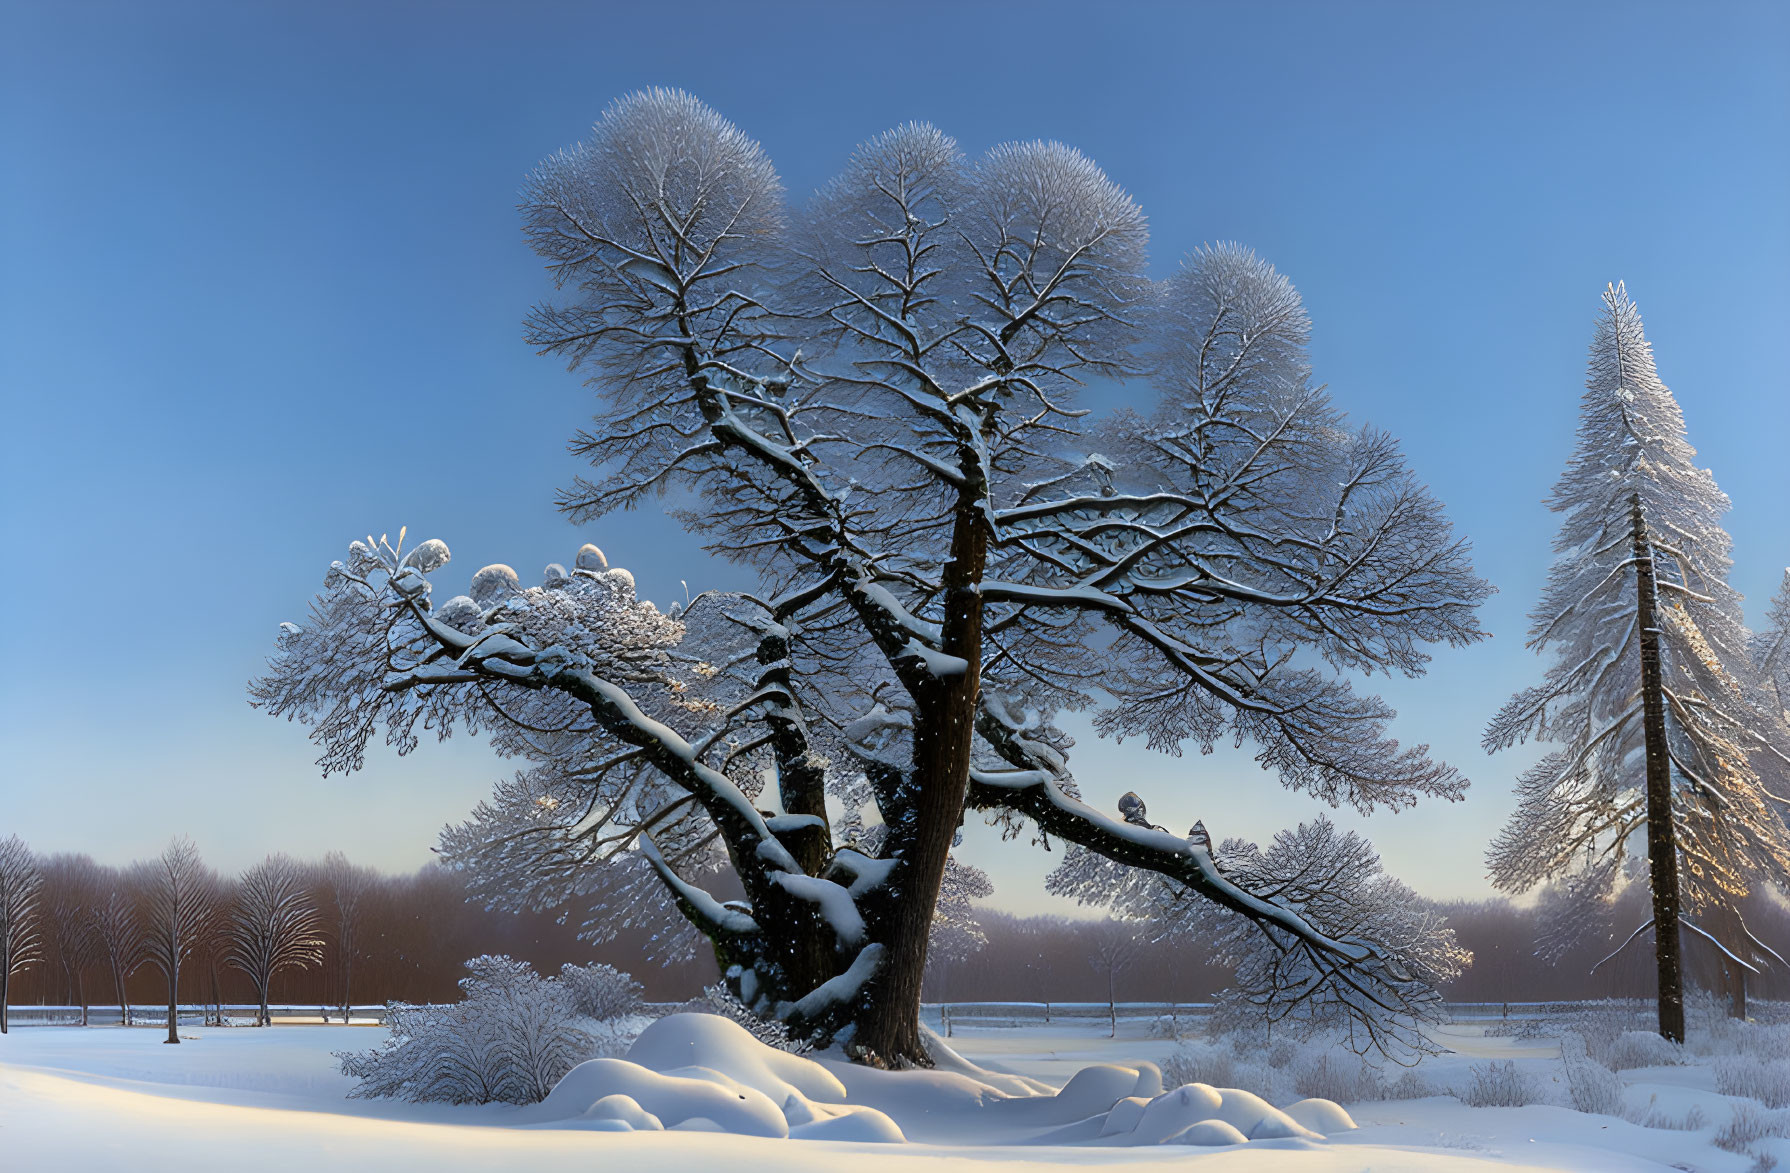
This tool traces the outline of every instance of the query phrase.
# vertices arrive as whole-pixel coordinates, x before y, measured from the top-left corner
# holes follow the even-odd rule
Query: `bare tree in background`
[[[41,865],[43,884],[41,904],[45,952],[61,974],[68,993],[80,1008],[82,1027],[89,1024],[89,1010],[85,982],[86,970],[100,959],[102,949],[95,922],[95,910],[99,902],[100,870],[91,857],[83,854],[60,854],[48,857]]]
[[[0,1034],[7,1033],[7,1012],[11,979],[41,959],[42,951],[38,904],[42,881],[34,855],[21,839],[13,835],[0,841]]]
[[[1109,922],[1102,929],[1088,957],[1088,964],[1105,980],[1108,996],[1110,1036],[1116,1038],[1116,983],[1118,975],[1130,967],[1137,957],[1138,941],[1133,928],[1120,922]]]
[[[217,911],[215,903],[218,880],[215,872],[205,866],[192,839],[182,836],[173,840],[159,858],[136,865],[132,875],[142,895],[141,918],[145,958],[163,973],[167,981],[168,1044],[180,1043],[177,1026],[180,971],[215,922]]]
[[[270,1026],[269,989],[273,977],[287,968],[307,968],[321,963],[323,945],[317,907],[305,881],[303,869],[289,857],[275,854],[241,875],[225,932],[224,962],[244,972],[255,985],[259,1005],[257,1025]]]
[[[102,874],[94,908],[93,923],[99,958],[106,964],[120,1009],[122,1026],[130,1026],[131,1022],[126,979],[144,962],[143,935],[138,913],[138,898],[133,892],[124,873],[107,867]]]
[[[349,1022],[354,969],[360,947],[359,930],[366,913],[366,900],[380,878],[373,869],[352,864],[342,852],[329,852],[315,871],[312,880],[315,902],[322,915],[327,936],[334,942],[329,959],[344,1024]]]
[[[186,969],[198,976],[200,1001],[205,1006],[204,1019],[207,1025],[224,1025],[223,1013],[222,978],[231,944],[229,935],[230,919],[237,900],[238,883],[235,878],[222,876],[214,872],[211,876],[208,900],[212,913],[198,934]]]

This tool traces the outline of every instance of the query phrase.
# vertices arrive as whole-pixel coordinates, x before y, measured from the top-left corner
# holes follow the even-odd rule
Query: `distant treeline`
[[[334,857],[302,864],[319,914],[322,964],[275,973],[269,995],[274,1004],[340,1006],[348,977],[347,1000],[356,1003],[455,1001],[467,958],[503,953],[550,973],[566,963],[606,962],[637,977],[650,1001],[682,1001],[696,996],[719,976],[710,957],[664,968],[646,960],[646,940],[628,933],[597,946],[577,939],[581,909],[519,914],[489,910],[471,899],[457,873],[435,864],[408,875],[384,876]],[[1203,1001],[1228,984],[1228,968],[1202,950],[1201,941],[1133,941],[1115,953],[1112,934],[1131,930],[1108,921],[983,911],[979,919],[987,944],[969,958],[930,966],[923,997],[936,1001],[1105,1001],[1110,987],[1120,1001]],[[1653,954],[1645,936],[1604,961],[1649,914],[1639,887],[1616,903],[1607,928],[1550,963],[1536,956],[1538,917],[1532,909],[1502,900],[1437,905],[1475,959],[1465,974],[1442,991],[1450,1001],[1540,1001],[1653,995]],[[64,855],[42,860],[42,957],[12,979],[12,1004],[111,1004],[117,1000],[102,958],[55,923],[95,893],[132,884],[134,872],[98,867],[85,857]],[[180,973],[182,1002],[254,1003],[255,992],[246,974],[218,961],[222,948],[202,941]],[[1747,927],[1763,942],[1790,955],[1790,907],[1773,896],[1754,895],[1740,905]],[[130,1000],[145,1006],[165,1002],[166,980],[153,966],[139,962],[125,980]],[[1720,990],[1719,962],[1710,946],[1686,934],[1691,984]],[[1755,997],[1790,999],[1790,971],[1775,964],[1748,981]],[[357,889],[351,913],[345,914],[337,892],[346,882]]]
[[[557,913],[517,914],[490,911],[471,901],[459,876],[434,863],[410,875],[385,876],[335,857],[301,864],[317,915],[322,963],[274,973],[269,993],[273,1004],[340,1006],[345,998],[355,1004],[456,1001],[466,960],[485,954],[506,954],[534,965],[538,972],[557,972],[562,964],[606,960],[641,977],[651,1000],[681,1000],[696,996],[719,976],[709,958],[668,970],[642,962],[645,941],[624,935],[598,949],[578,940],[574,923],[561,923]],[[104,956],[70,929],[95,895],[121,888],[128,901],[141,871],[99,867],[83,856],[62,855],[41,860],[42,887],[37,902],[42,941],[39,959],[12,979],[11,1004],[110,1005],[117,1001]],[[223,961],[225,918],[209,921],[179,975],[182,1003],[254,1004],[257,995],[248,976]],[[141,956],[132,958],[124,985],[132,1003],[150,1006],[166,1003],[166,978]],[[346,912],[336,893],[346,885],[356,890]],[[221,899],[227,904],[229,880]]]
[[[1651,937],[1645,934],[1605,961],[1649,916],[1646,891],[1638,885],[1615,903],[1605,930],[1590,935],[1551,964],[1536,955],[1539,918],[1535,909],[1501,900],[1436,905],[1475,960],[1465,973],[1442,990],[1449,1001],[1542,1001],[1654,996],[1655,971]],[[931,1001],[1104,1001],[1108,993],[1103,959],[1096,957],[1103,922],[1044,916],[1021,918],[986,912],[980,920],[988,945],[968,960],[930,970],[924,996]],[[1141,942],[1116,976],[1117,998],[1130,1001],[1204,1001],[1228,984],[1228,969],[1202,952],[1199,941]],[[1757,894],[1741,901],[1740,912],[1752,934],[1790,958],[1790,907],[1773,895]],[[1720,963],[1712,946],[1688,932],[1683,936],[1690,984],[1716,992],[1722,991]],[[1790,999],[1790,968],[1774,964],[1747,981],[1751,997]]]

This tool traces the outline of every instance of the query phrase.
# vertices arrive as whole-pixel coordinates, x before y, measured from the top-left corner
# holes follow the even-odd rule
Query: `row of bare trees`
[[[210,884],[212,916],[196,919],[175,980],[183,1004],[285,1003],[312,1006],[347,1018],[349,1004],[456,1001],[465,958],[500,952],[554,973],[564,964],[605,961],[636,970],[650,943],[650,930],[625,928],[596,946],[581,937],[582,911],[556,907],[518,912],[492,908],[469,892],[464,874],[434,862],[411,873],[385,874],[332,853],[320,859],[287,861],[300,879],[296,889],[260,866],[232,880],[214,876],[194,855],[191,868]],[[145,951],[147,893],[142,883],[163,860],[127,868],[107,868],[82,855],[33,855],[21,841],[0,837],[0,877],[0,975],[10,976],[9,1002],[64,1006],[152,1004],[167,997],[167,977]],[[300,966],[266,966],[266,982],[228,960],[234,954],[270,958],[282,929],[308,907],[320,960]],[[719,979],[712,959],[705,956],[672,968],[642,973],[652,999],[683,1002]],[[267,913],[247,921],[258,929],[240,937],[233,934],[246,892]]]
[[[127,980],[144,968],[160,975],[166,991],[169,1043],[178,1043],[177,1008],[183,971],[210,978],[210,1004],[221,1006],[221,970],[241,973],[254,988],[260,1025],[269,1022],[269,993],[274,977],[284,971],[322,966],[325,955],[325,930],[331,932],[342,1007],[347,1006],[359,905],[376,875],[333,854],[318,865],[304,865],[284,855],[271,855],[231,880],[206,865],[192,840],[176,837],[158,857],[120,869],[101,866],[84,854],[58,854],[39,858],[15,835],[0,844],[0,1032],[13,981],[35,967],[49,983],[68,992],[87,1025],[92,977],[102,974],[128,1026],[131,1014]]]

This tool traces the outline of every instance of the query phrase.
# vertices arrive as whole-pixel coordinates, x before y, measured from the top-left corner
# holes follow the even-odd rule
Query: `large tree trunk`
[[[1638,496],[1631,497],[1632,549],[1636,565],[1638,626],[1640,646],[1646,772],[1647,834],[1653,904],[1658,993],[1658,1030],[1663,1037],[1679,1043],[1685,1039],[1680,927],[1680,902],[1671,778],[1656,608],[1656,583],[1651,547]]]
[[[890,828],[890,847],[902,860],[877,939],[887,947],[869,997],[863,999],[853,1043],[866,1061],[894,1066],[932,1066],[920,1036],[919,1006],[932,921],[952,843],[963,820],[980,683],[983,603],[978,588],[985,569],[988,537],[976,484],[965,487],[957,505],[951,553],[942,575],[944,613],[941,625],[941,651],[964,662],[961,674],[938,676],[936,684],[916,697],[912,782]]]

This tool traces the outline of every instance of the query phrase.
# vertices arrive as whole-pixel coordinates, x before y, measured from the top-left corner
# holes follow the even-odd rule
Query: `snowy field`
[[[1091,1114],[1071,1102],[1003,1116],[991,1129],[987,1115],[964,1114],[935,1097],[890,1091],[876,1079],[934,1079],[933,1075],[846,1077],[852,1102],[875,1102],[901,1123],[907,1144],[721,1135],[699,1131],[603,1132],[587,1121],[551,1118],[550,1105],[458,1107],[347,1099],[352,1082],[337,1072],[331,1050],[364,1049],[382,1037],[381,1027],[310,1026],[183,1030],[188,1045],[167,1047],[155,1029],[41,1027],[16,1030],[0,1042],[0,1168],[19,1169],[237,1170],[250,1160],[258,1173],[321,1169],[450,1171],[521,1167],[541,1170],[650,1169],[666,1173],[726,1166],[738,1171],[885,1170],[936,1167],[942,1157],[972,1162],[986,1173],[1033,1167],[1199,1168],[1220,1173],[1237,1170],[1360,1171],[1504,1169],[1744,1171],[1755,1168],[1759,1152],[1790,1158],[1790,1142],[1766,1138],[1751,1145],[1754,1156],[1723,1152],[1712,1140],[1745,1101],[1716,1093],[1712,1066],[1694,1064],[1623,1071],[1627,1119],[1567,1109],[1558,1041],[1485,1037],[1481,1026],[1448,1027],[1443,1038],[1456,1053],[1424,1062],[1421,1077],[1436,1088],[1467,1084],[1476,1065],[1510,1060],[1545,1102],[1512,1108],[1466,1107],[1451,1095],[1347,1104],[1358,1128],[1317,1139],[1271,1139],[1214,1147],[1101,1144],[1062,1128],[1067,1116]],[[1171,1061],[1177,1044],[1167,1039],[1109,1038],[1093,1023],[959,1032],[953,1043],[973,1063],[1060,1088],[1090,1065]]]

